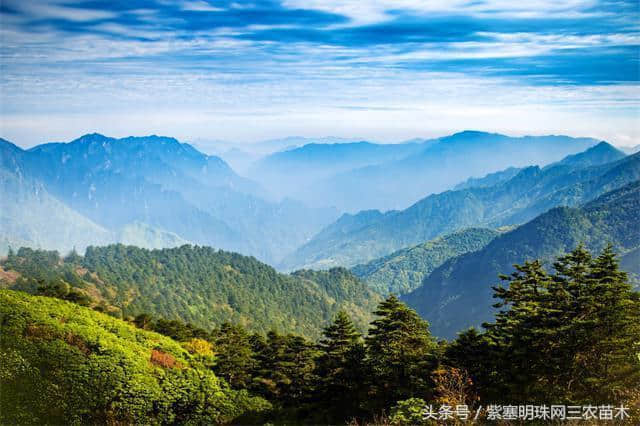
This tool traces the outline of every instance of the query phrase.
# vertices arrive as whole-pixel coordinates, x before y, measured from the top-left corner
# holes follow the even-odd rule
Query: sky
[[[561,134],[596,137],[621,146],[640,145],[640,1],[631,0],[153,0],[0,0],[0,136],[24,147],[48,141],[65,141],[93,131],[112,136],[162,134],[188,141],[226,140],[243,143],[295,135],[311,137],[331,136],[386,141],[433,137],[469,129],[524,135]]]

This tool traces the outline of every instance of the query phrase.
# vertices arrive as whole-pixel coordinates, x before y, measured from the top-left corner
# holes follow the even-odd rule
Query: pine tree
[[[373,321],[366,340],[367,362],[370,379],[370,394],[373,411],[387,408],[397,401],[417,397],[427,400],[432,390],[430,375],[435,367],[437,346],[428,329],[428,323],[420,318],[417,313],[399,301],[395,295],[391,295],[380,304],[374,314],[380,317]]]
[[[313,394],[314,386],[317,380],[314,374],[315,366],[314,360],[317,355],[317,351],[312,343],[300,336],[290,335],[283,336],[271,330],[267,335],[266,343],[257,355],[258,368],[254,382],[254,390],[268,399],[284,406],[295,406],[306,400]]]
[[[216,364],[214,370],[218,375],[226,379],[229,384],[234,388],[239,389],[245,389],[251,386],[252,376],[257,365],[256,355],[252,346],[251,335],[240,325],[236,325],[229,323],[223,323],[220,327],[213,332],[213,337],[214,349],[216,353]]]
[[[509,283],[508,288],[495,287],[495,296],[502,301],[494,306],[504,309],[497,314],[495,323],[484,324],[495,364],[485,366],[492,371],[494,393],[487,396],[508,395],[511,401],[524,400],[545,403],[555,401],[571,403],[605,403],[609,401],[632,398],[631,393],[640,387],[640,365],[637,358],[640,340],[640,299],[637,292],[633,292],[624,272],[620,271],[612,247],[608,247],[595,259],[581,245],[569,254],[559,257],[554,264],[555,274],[547,275],[539,261],[527,262],[509,277],[504,277]]]
[[[316,374],[318,378],[317,393],[317,400],[326,416],[324,420],[330,423],[343,423],[352,417],[360,415],[359,404],[363,397],[361,384],[364,378],[363,362],[364,358],[364,348],[361,335],[356,329],[350,318],[344,311],[340,311],[336,316],[333,323],[324,329],[323,338],[317,345],[321,353],[316,362]]]
[[[590,264],[588,274],[585,274],[585,287],[576,297],[579,302],[572,325],[575,337],[574,376],[582,378],[571,389],[571,398],[577,401],[596,400],[602,403],[609,400],[624,398],[630,395],[632,389],[640,389],[640,361],[637,356],[640,352],[640,294],[633,292],[626,273],[619,270],[619,264],[612,246],[608,245]]]

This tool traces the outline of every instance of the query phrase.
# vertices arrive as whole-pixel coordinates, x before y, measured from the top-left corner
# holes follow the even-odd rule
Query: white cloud
[[[574,17],[583,14],[582,11],[596,4],[596,0],[566,0],[562,1],[552,0],[489,0],[485,1],[465,0],[284,0],[283,4],[288,7],[312,9],[349,16],[354,24],[376,23],[389,19],[392,11],[402,11],[415,14],[441,14],[445,13],[458,15],[471,14],[490,14],[494,16],[529,17],[540,17],[561,12],[572,14]]]
[[[22,12],[27,14],[31,17],[39,18],[58,19],[81,22],[112,18],[118,15],[110,11],[71,7],[59,2],[45,2],[29,0],[23,0],[21,1],[7,1],[8,5]]]
[[[205,1],[201,0],[188,0],[183,2],[180,6],[182,10],[195,11],[207,12],[218,11],[223,11],[226,9],[222,8],[216,7],[209,3]]]

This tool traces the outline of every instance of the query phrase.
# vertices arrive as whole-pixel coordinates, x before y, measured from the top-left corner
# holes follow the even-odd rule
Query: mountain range
[[[515,137],[476,131],[466,131],[436,139],[412,141],[404,144],[376,145],[364,142],[334,145],[309,145],[283,152],[273,154],[259,161],[250,172],[250,176],[263,182],[266,187],[281,195],[285,194],[314,206],[334,206],[339,210],[349,212],[372,209],[403,209],[430,194],[446,190],[469,178],[501,170],[506,166],[520,167],[535,164],[542,166],[558,160],[568,155],[580,152],[598,143],[596,139],[559,136]]]
[[[598,196],[605,192],[640,178],[640,154],[628,156],[603,141],[578,156],[569,156],[558,162],[543,167],[529,166],[515,171],[511,169],[473,181],[475,185],[428,196],[406,209],[399,211],[363,211],[354,215],[346,214],[317,234],[313,239],[285,258],[281,265],[282,269],[313,268],[323,268],[335,266],[351,267],[389,254],[397,250],[425,242],[439,236],[468,227],[496,227],[521,224],[556,206],[577,206]]]
[[[27,243],[35,246],[68,250],[74,245],[81,250],[88,245],[122,241],[119,236],[134,224],[151,228],[170,244],[187,241],[233,250],[252,255],[273,263],[298,246],[338,215],[333,209],[311,209],[296,201],[288,199],[275,202],[259,184],[238,175],[219,157],[206,155],[172,138],[154,136],[117,139],[91,133],[68,143],[50,143],[23,150],[7,141],[0,141],[3,199],[13,199],[20,193],[24,199],[29,198],[30,216],[22,215],[8,211],[2,212],[2,222],[12,224],[2,232],[3,244],[17,246]],[[74,223],[83,224],[83,238],[67,238]],[[48,236],[41,225],[49,223]],[[52,219],[49,210],[56,210]],[[24,204],[15,208],[27,208]],[[137,238],[146,234],[138,233]]]
[[[402,298],[429,322],[434,333],[439,336],[449,338],[468,327],[479,326],[492,318],[493,312],[492,286],[499,285],[498,275],[512,273],[514,263],[521,264],[528,260],[542,259],[548,262],[582,244],[592,252],[599,252],[610,242],[621,256],[622,265],[629,273],[636,274],[640,273],[640,264],[637,260],[640,247],[640,229],[637,224],[640,213],[640,179],[607,193],[579,207],[556,207],[511,231],[498,236],[480,250],[451,258],[445,262],[424,279],[420,287]]]

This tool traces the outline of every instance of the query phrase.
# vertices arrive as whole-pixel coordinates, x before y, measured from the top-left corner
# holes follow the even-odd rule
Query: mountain
[[[639,152],[640,152],[640,144],[632,147],[624,147],[620,148],[626,153],[629,154],[633,154]]]
[[[246,391],[234,391],[207,367],[210,359],[197,353],[191,353],[180,343],[159,334],[139,329],[126,322],[72,303],[47,297],[34,297],[21,292],[0,289],[0,321],[2,328],[0,343],[3,358],[2,371],[2,407],[0,418],[1,424],[121,424],[134,422],[143,424],[177,423],[200,424],[211,423],[220,424],[237,423],[240,416],[270,408],[270,404],[262,398],[250,397]]]
[[[542,259],[548,261],[582,244],[591,251],[600,251],[608,242],[613,243],[619,254],[636,253],[640,244],[640,230],[637,225],[640,214],[640,181],[636,181],[623,187],[605,194],[579,208],[557,207],[513,230],[497,237],[482,249],[450,259],[427,276],[420,287],[402,298],[428,320],[435,335],[451,338],[459,331],[491,319],[494,312],[491,307],[493,302],[491,286],[499,283],[498,275],[512,273],[514,263],[520,264],[527,260]]]
[[[589,151],[590,156],[595,157],[588,161],[589,167],[580,167],[586,160],[582,160],[577,164],[572,160],[561,162],[542,168],[534,166],[524,168],[511,178],[491,186],[472,187],[430,195],[404,210],[350,215],[345,215],[321,231],[307,243],[285,258],[280,267],[284,269],[337,266],[349,267],[384,256],[402,248],[409,247],[466,227],[496,227],[523,223],[556,206],[577,206],[604,193],[640,178],[640,153],[616,161],[602,164],[609,156],[598,161],[600,150]],[[358,226],[344,229],[344,222],[356,222]]]
[[[316,182],[307,187],[306,180],[293,179],[298,185],[299,190],[291,195],[311,205],[322,203],[350,212],[371,209],[404,209],[427,195],[447,190],[470,177],[481,176],[501,170],[507,166],[520,167],[536,164],[543,166],[596,145],[599,141],[588,138],[572,138],[564,136],[514,137],[475,131],[466,131],[415,145],[418,149],[403,157],[346,171]],[[334,153],[333,158],[339,158],[340,154]]]
[[[76,212],[49,194],[42,184],[21,175],[14,174],[0,167],[0,255],[5,254],[9,247],[19,247],[23,245],[29,245],[42,248],[59,248],[67,251],[75,247],[82,249],[90,244],[106,244],[113,241],[111,232]]]
[[[208,329],[227,321],[241,324],[253,331],[265,333],[272,329],[292,332],[318,338],[322,328],[341,309],[347,309],[360,329],[365,329],[380,296],[346,270],[340,268],[319,272],[300,271],[291,275],[282,274],[253,258],[205,247],[183,246],[179,248],[152,250],[120,245],[112,245],[105,247],[89,247],[84,256],[72,255],[61,259],[57,253],[21,249],[0,263],[4,271],[3,276],[14,277],[4,284],[10,288],[34,292],[45,283],[62,281],[106,306],[108,310],[125,317],[145,313],[161,318],[181,320]]]
[[[357,265],[350,270],[372,288],[383,294],[393,293],[398,294],[405,294],[420,286],[424,277],[428,276],[434,269],[450,258],[469,252],[479,250],[501,233],[485,228],[471,228],[443,236],[422,244],[397,251],[387,256],[372,261],[366,264]]]
[[[313,183],[353,169],[400,159],[421,149],[421,144],[410,143],[404,144],[377,144],[361,141],[352,143],[310,143],[300,147],[274,153],[258,161],[249,169],[248,174],[252,178],[261,182],[273,192],[282,196],[292,196],[299,199],[303,198],[314,205],[333,206],[331,200],[317,199],[303,192]]]
[[[40,182],[47,192],[70,208],[103,228],[117,233],[134,223],[143,223],[151,227],[176,235],[180,239],[255,255],[270,262],[275,262],[294,249],[338,215],[331,209],[310,209],[301,203],[290,200],[271,202],[270,197],[257,183],[238,176],[220,157],[204,155],[190,146],[171,138],[155,136],[117,139],[91,133],[68,143],[51,143],[37,146],[27,151],[5,142],[0,145],[3,155],[1,166],[12,173]]]
[[[477,178],[472,177],[463,182],[460,183],[453,187],[454,190],[458,190],[476,187],[489,187],[508,180],[512,178],[520,172],[523,168],[509,167],[507,169],[492,173],[490,173],[483,177]]]
[[[624,158],[627,155],[606,142],[601,142],[583,152],[567,156],[552,166],[562,165],[566,165],[580,168],[608,163]]]

